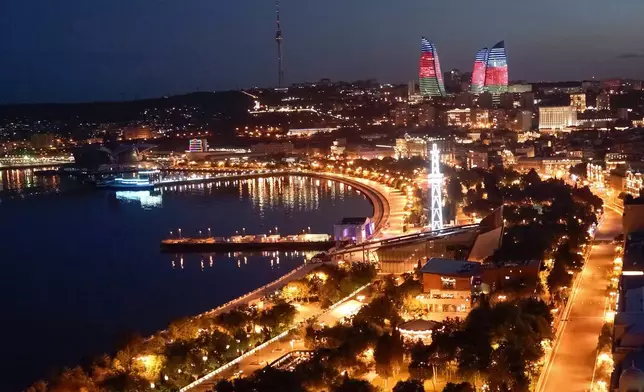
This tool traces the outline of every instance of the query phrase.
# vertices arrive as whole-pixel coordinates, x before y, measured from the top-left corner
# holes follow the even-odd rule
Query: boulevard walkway
[[[569,305],[564,312],[560,329],[560,335],[553,348],[552,359],[545,367],[543,384],[536,391],[541,392],[581,392],[590,390],[596,358],[596,348],[601,328],[604,323],[604,313],[607,287],[609,282],[609,273],[612,269],[615,247],[609,242],[622,231],[621,215],[611,209],[606,209],[604,219],[597,231],[593,247],[579,278],[578,286],[573,291]]]

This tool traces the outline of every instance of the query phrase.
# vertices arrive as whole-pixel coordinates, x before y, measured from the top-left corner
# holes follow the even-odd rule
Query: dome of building
[[[644,374],[641,370],[636,368],[634,364],[629,368],[628,368],[622,372],[619,378],[619,392],[640,392],[644,391]]]

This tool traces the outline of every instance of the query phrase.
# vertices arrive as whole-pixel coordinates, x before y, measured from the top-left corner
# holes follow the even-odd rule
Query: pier
[[[295,250],[308,251],[326,251],[333,247],[335,243],[329,234],[313,234],[309,233],[305,234],[283,236],[277,235],[264,235],[266,234],[223,237],[189,238],[191,237],[164,239],[161,243],[161,251],[175,253],[191,253],[212,252],[216,253],[241,252],[284,251],[291,251]]]

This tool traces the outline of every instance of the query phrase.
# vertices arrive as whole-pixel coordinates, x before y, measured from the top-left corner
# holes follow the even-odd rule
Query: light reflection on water
[[[254,254],[160,254],[159,242],[180,227],[184,235],[231,236],[237,231],[252,234],[266,233],[278,226],[281,234],[295,234],[311,227],[312,233],[331,233],[333,225],[343,217],[372,214],[372,208],[360,193],[340,183],[300,176],[285,176],[170,186],[145,191],[97,190],[57,176],[34,177],[33,170],[0,170],[3,189],[27,193],[43,185],[60,186],[60,193],[55,197],[2,198],[0,217],[11,225],[0,225],[0,265],[3,269],[0,279],[0,297],[10,299],[4,303],[3,316],[13,322],[0,325],[0,335],[13,337],[4,347],[5,355],[0,357],[0,368],[15,368],[15,363],[30,363],[0,380],[0,390],[21,390],[31,382],[46,375],[52,367],[77,365],[83,356],[91,356],[116,349],[124,331],[138,331],[144,335],[165,327],[170,320],[203,312],[273,281],[303,263],[305,256],[300,252],[269,252]]]

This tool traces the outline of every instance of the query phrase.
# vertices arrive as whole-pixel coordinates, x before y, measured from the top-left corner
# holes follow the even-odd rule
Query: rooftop
[[[481,263],[459,260],[455,260],[439,258],[432,258],[419,270],[423,273],[426,273],[455,276],[474,276],[480,271]]]
[[[625,247],[623,259],[623,271],[644,271],[644,231],[638,231],[628,234],[625,243]]]
[[[620,297],[618,303],[619,308],[618,309],[619,312],[626,312],[630,311],[626,299],[627,293],[632,292],[630,293],[635,294],[635,292],[630,290],[635,290],[644,288],[644,276],[634,275],[636,276],[622,275],[620,279],[619,292]]]

